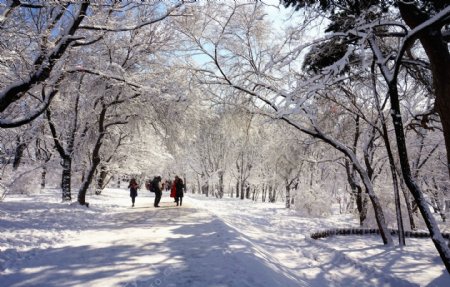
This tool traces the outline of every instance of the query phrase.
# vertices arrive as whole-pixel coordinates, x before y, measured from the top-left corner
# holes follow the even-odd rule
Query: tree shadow
[[[93,240],[91,245],[69,246],[59,248],[35,249],[20,253],[21,260],[12,263],[2,275],[2,286],[143,286],[207,286],[281,286],[299,286],[299,281],[290,274],[280,269],[261,253],[239,234],[218,219],[199,212],[195,209],[183,207],[183,208],[152,209],[144,213],[149,216],[143,217],[143,212],[126,212],[118,215],[113,221],[125,216],[124,220],[112,228],[109,223],[102,227],[112,232],[109,236],[120,233],[125,237],[116,240],[112,239],[106,247]],[[142,238],[136,238],[136,229],[141,232]],[[130,232],[130,237],[125,236]],[[303,286],[309,286],[306,282]]]

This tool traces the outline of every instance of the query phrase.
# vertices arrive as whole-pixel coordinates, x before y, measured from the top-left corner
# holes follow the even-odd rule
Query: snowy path
[[[182,208],[168,207],[157,209],[148,207],[132,209],[112,215],[110,223],[103,226],[97,226],[92,230],[86,230],[62,246],[40,250],[30,250],[28,254],[21,254],[24,259],[18,262],[1,276],[1,286],[153,286],[207,286],[298,286],[296,281],[284,275],[274,266],[267,266],[259,257],[255,256],[252,246],[217,218],[206,212],[186,205]],[[163,203],[166,207],[170,203]]]
[[[297,286],[344,286],[348,287],[373,286],[420,286],[409,281],[391,275],[361,261],[354,260],[318,241],[310,239],[309,235],[317,226],[326,224],[322,221],[310,218],[299,218],[287,221],[271,215],[269,209],[262,213],[268,215],[264,217],[256,217],[257,223],[254,216],[245,216],[245,212],[240,207],[236,207],[235,214],[230,213],[217,205],[209,210],[216,215],[229,226],[236,230],[256,249],[263,253],[281,269],[286,270],[298,281]],[[202,206],[201,201],[195,205]],[[261,231],[262,226],[265,230]]]
[[[70,206],[56,202],[48,203],[49,195],[43,195],[27,202],[22,198],[12,198],[0,206],[0,286],[22,287],[35,286],[122,286],[240,287],[339,286],[449,286],[449,277],[442,269],[434,256],[424,257],[431,249],[418,250],[417,256],[410,249],[406,254],[416,256],[411,261],[400,260],[398,249],[389,250],[377,243],[378,238],[354,239],[350,249],[348,237],[317,241],[308,239],[308,234],[316,228],[343,227],[351,218],[332,219],[328,220],[293,216],[291,211],[271,205],[237,202],[233,199],[211,200],[200,198],[187,198],[183,207],[176,208],[170,198],[163,198],[162,209],[152,208],[153,197],[146,193],[139,195],[136,208],[128,208],[129,200],[123,190],[110,190],[108,194],[100,197],[92,197],[92,207],[88,209],[74,205]],[[356,256],[344,250],[358,250]],[[408,280],[415,275],[419,276],[417,280]]]

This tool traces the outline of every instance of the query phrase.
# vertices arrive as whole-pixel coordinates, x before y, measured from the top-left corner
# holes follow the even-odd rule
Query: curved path
[[[408,282],[393,278],[357,261],[353,261],[333,250],[307,239],[299,233],[295,238],[288,234],[283,234],[274,229],[262,232],[250,222],[245,222],[245,215],[240,214],[239,220],[234,220],[231,212],[228,217],[207,210],[193,200],[190,206],[188,200],[183,207],[175,207],[169,198],[164,199],[159,210],[152,207],[152,196],[139,196],[136,208],[114,208],[105,213],[97,212],[98,220],[89,222],[88,227],[78,233],[74,232],[72,238],[64,238],[58,246],[43,249],[37,248],[24,252],[1,273],[0,286],[20,287],[39,286],[51,287],[76,286],[103,286],[232,287],[257,287],[262,286],[279,287],[304,286],[414,286]],[[269,216],[260,220],[268,220]]]
[[[130,209],[110,215],[110,221],[91,230],[85,230],[56,248],[50,248],[43,250],[31,250],[26,254],[21,254],[21,260],[15,262],[13,269],[3,273],[0,281],[0,285],[13,287],[26,286],[144,286],[278,286],[298,286],[298,281],[281,272],[254,254],[253,247],[219,219],[207,212],[187,205],[180,208],[174,207],[168,202],[162,202],[162,208],[145,207]]]

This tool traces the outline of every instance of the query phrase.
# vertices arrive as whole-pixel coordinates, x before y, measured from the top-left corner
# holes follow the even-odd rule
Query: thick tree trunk
[[[44,189],[46,185],[46,175],[47,167],[44,165],[42,169],[41,176],[41,185],[40,183],[41,189]]]
[[[435,107],[441,119],[447,154],[447,169],[450,176],[450,79],[450,55],[447,42],[445,41],[441,32],[441,27],[437,25],[430,27],[419,35],[419,39],[428,57],[430,64],[433,77],[433,85],[436,97],[435,102]],[[405,2],[399,1],[399,8],[403,19],[409,27],[413,29],[429,19],[429,15],[425,14],[414,5],[414,2]]]
[[[261,201],[264,202],[266,201],[266,197],[267,193],[266,186],[264,183],[262,186]]]
[[[285,187],[286,195],[286,199],[285,206],[286,208],[290,208],[291,206],[291,202],[290,198],[291,200],[290,191],[291,189],[289,184],[286,184]]]
[[[202,194],[203,194],[207,197],[209,197],[209,184],[207,179],[206,176],[202,175],[201,181],[202,181],[201,185],[202,184],[201,188]]]
[[[16,143],[17,143],[14,155],[13,164],[13,169],[14,171],[17,170],[20,164],[23,157],[23,153],[25,150],[27,146],[27,144],[21,140],[20,136],[17,136],[17,138]]]
[[[90,168],[86,174],[78,191],[78,204],[89,206],[89,203],[86,202],[86,195],[88,188],[92,181],[97,168],[101,161],[100,154],[100,150],[102,146],[103,142],[103,138],[106,133],[105,123],[105,119],[108,107],[102,103],[102,109],[99,115],[98,128],[98,133],[96,142],[92,151],[92,163]]]
[[[271,186],[272,192],[272,194],[270,198],[270,202],[274,203],[276,202],[277,194],[277,190],[276,188]]]
[[[242,173],[241,175],[240,182],[240,198],[242,201],[245,197],[245,182],[242,177]]]
[[[92,164],[90,168],[85,174],[84,179],[78,191],[78,202],[79,204],[89,206],[89,205],[86,201],[86,196],[89,186],[92,182],[96,169],[100,162],[99,151],[102,144],[100,140],[102,139],[98,140],[94,148]]]
[[[272,203],[273,201],[272,202],[273,194],[273,186],[271,183],[268,188],[268,201]]]
[[[62,194],[62,200],[65,201],[69,201],[72,199],[71,196],[71,175],[72,159],[69,157],[64,157],[61,164],[62,168],[61,186]]]
[[[361,228],[364,224],[364,220],[365,221],[367,217],[368,207],[368,199],[366,195],[367,191],[365,192],[364,193],[360,185],[357,186],[356,200],[356,204],[359,214],[359,220]]]
[[[367,216],[367,198],[363,192],[362,187],[358,184],[356,183],[355,172],[347,158],[345,161],[346,172],[347,174],[347,180],[350,186],[352,195],[351,197],[355,200],[357,209],[359,216],[359,221],[361,228],[364,224],[364,222]]]
[[[98,174],[96,188],[95,193],[96,195],[100,195],[105,187],[106,183],[106,180],[108,173],[105,165],[101,165],[100,167],[100,171]]]

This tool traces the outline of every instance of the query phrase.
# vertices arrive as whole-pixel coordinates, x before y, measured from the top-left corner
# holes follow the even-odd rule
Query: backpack
[[[151,192],[155,192],[155,190],[154,185],[152,181],[147,181],[146,185],[146,189],[150,191]]]

